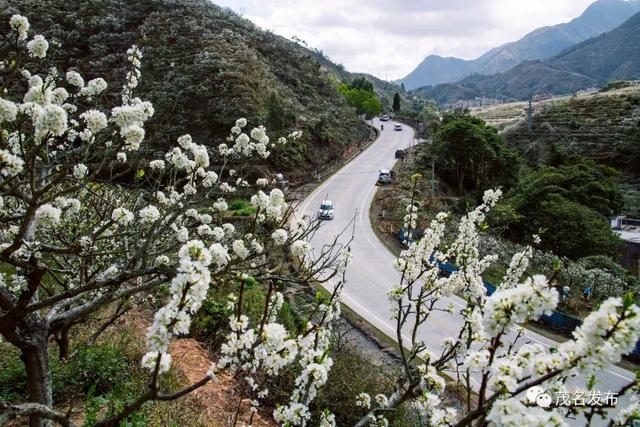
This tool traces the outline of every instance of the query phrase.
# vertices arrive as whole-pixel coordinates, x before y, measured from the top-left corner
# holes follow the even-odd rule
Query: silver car
[[[389,184],[393,181],[393,177],[391,171],[384,169],[382,169],[378,171],[380,172],[379,173],[377,181],[379,185],[380,184],[384,185]]]
[[[318,218],[322,220],[330,220],[334,219],[334,205],[332,201],[328,200],[325,200],[321,202],[320,208],[318,212]]]

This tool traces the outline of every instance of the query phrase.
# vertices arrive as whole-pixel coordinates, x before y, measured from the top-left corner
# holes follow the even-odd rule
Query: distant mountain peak
[[[443,84],[419,90],[422,95],[435,100],[441,104],[450,104],[462,99],[481,97],[497,97],[503,99],[531,99],[534,95],[549,93],[560,95],[574,93],[582,89],[601,86],[612,80],[640,80],[640,11],[611,31],[584,41],[551,58],[541,61],[524,61],[505,72],[489,76],[475,75],[469,76],[455,84]]]
[[[614,29],[640,10],[640,0],[598,0],[588,6],[581,15],[566,23],[538,28],[517,41],[508,43],[492,49],[474,60],[464,60],[459,58],[430,55],[423,60],[414,71],[397,83],[404,83],[406,88],[410,90],[418,87],[458,81],[472,74],[484,74],[489,75],[505,71],[525,60],[550,58],[583,41]]]

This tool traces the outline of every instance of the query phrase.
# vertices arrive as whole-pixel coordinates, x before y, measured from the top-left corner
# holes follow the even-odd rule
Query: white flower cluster
[[[272,189],[269,195],[260,190],[256,195],[252,196],[251,203],[254,208],[259,209],[257,220],[260,222],[267,220],[276,221],[276,222],[281,221],[287,210],[288,205],[285,200],[284,193],[279,189]]]
[[[210,252],[204,245],[202,241],[193,240],[184,244],[178,252],[179,262],[178,274],[171,282],[171,300],[155,314],[154,321],[147,333],[147,339],[149,351],[143,362],[144,366],[153,370],[158,366],[162,372],[168,370],[170,363],[167,352],[169,341],[173,335],[186,334],[189,330],[191,322],[191,317],[200,307],[206,296],[211,279],[209,266],[212,260]],[[160,354],[160,361],[157,360]]]
[[[321,415],[319,425],[319,427],[336,427],[336,424],[335,415],[325,410]]]
[[[234,142],[233,148],[229,148],[225,145],[220,147],[219,152],[224,156],[229,156],[235,154],[246,157],[250,157],[255,154],[259,157],[265,159],[271,154],[268,150],[269,142],[269,138],[266,133],[266,129],[262,126],[252,129],[249,136],[241,131],[247,124],[246,119],[242,118],[237,120],[235,126],[232,127],[230,136],[228,138],[229,143]]]
[[[0,123],[5,122],[12,122],[16,119],[18,108],[15,103],[4,99],[0,97]]]
[[[61,222],[61,209],[50,204],[44,204],[37,208],[34,217],[36,225],[40,227],[51,227],[59,225]]]
[[[107,118],[105,114],[99,111],[95,110],[90,110],[80,115],[80,116],[85,122],[88,128],[91,133],[95,134],[103,130],[108,126],[108,122]]]
[[[627,304],[620,298],[610,298],[601,304],[598,310],[591,313],[573,334],[574,339],[560,344],[557,348],[557,353],[541,356],[537,362],[537,366],[540,373],[557,368],[566,368],[575,364],[580,371],[586,373],[593,373],[609,365],[619,362],[622,356],[630,352],[634,347],[640,336],[640,308],[633,304]]]
[[[311,245],[307,241],[301,240],[295,240],[291,246],[290,250],[293,257],[297,259],[303,260],[311,250]]]
[[[48,41],[41,35],[36,35],[32,40],[27,43],[27,48],[31,56],[33,57],[42,59],[46,57],[46,54],[49,47]]]
[[[106,90],[108,86],[106,81],[102,78],[91,79],[84,87],[81,87],[80,94],[84,96],[89,100],[94,96],[96,96],[100,94]]]
[[[139,217],[140,217],[143,224],[153,223],[160,219],[161,214],[157,207],[153,206],[154,205],[149,205],[138,212]]]
[[[127,50],[127,58],[132,66],[131,70],[127,72],[126,78],[126,82],[122,90],[122,98],[123,104],[132,104],[132,91],[138,86],[141,75],[140,67],[141,67],[142,52],[135,44]]]
[[[536,275],[514,288],[498,289],[486,302],[483,323],[485,330],[493,336],[504,331],[514,324],[523,322],[527,320],[536,320],[543,314],[551,314],[558,303],[558,291],[549,285],[545,276]]]
[[[84,80],[80,74],[78,72],[70,70],[66,74],[66,79],[69,84],[78,88],[78,89],[82,89],[84,86]]]
[[[146,101],[142,101],[138,98],[132,98],[128,97],[123,98],[128,102],[121,106],[114,107],[111,112],[111,116],[110,120],[120,128],[120,136],[125,140],[125,149],[129,151],[137,151],[145,136],[144,126],[144,122],[154,115],[154,110],[152,104]]]
[[[299,425],[305,425],[310,416],[307,406],[316,396],[319,389],[326,383],[333,361],[327,354],[330,344],[331,323],[340,315],[339,304],[337,298],[329,305],[321,305],[318,309],[324,316],[324,325],[316,325],[315,331],[312,324],[307,325],[309,333],[303,333],[297,337],[297,341],[299,352],[299,361],[302,371],[295,381],[295,386],[288,405],[282,406],[274,411],[274,418],[282,424]],[[337,289],[338,294],[342,291]]]
[[[361,393],[356,396],[356,403],[355,401],[356,406],[361,407],[366,409],[370,409],[372,400],[370,395],[366,393]]]
[[[78,179],[80,180],[85,178],[86,177],[88,173],[88,169],[86,165],[82,164],[78,164],[74,166],[73,171],[73,176]]]
[[[628,425],[635,420],[640,420],[640,395],[636,394],[630,398],[630,402],[628,406],[620,411],[617,416],[615,420],[615,425],[621,426]]]
[[[6,177],[10,177],[18,175],[23,169],[24,161],[19,156],[15,155],[9,151],[0,149],[0,175]]]
[[[117,223],[122,226],[126,226],[130,224],[134,220],[134,216],[132,212],[131,212],[125,208],[117,208],[112,211],[111,219]]]
[[[27,18],[21,15],[15,14],[10,19],[10,27],[17,32],[18,40],[26,40],[30,26],[29,22]]]
[[[517,399],[509,399],[507,400],[499,400],[495,402],[487,416],[487,421],[491,421],[492,425],[506,427],[561,427],[568,426],[564,417],[553,410],[537,407],[526,406]]]
[[[404,228],[408,236],[411,231],[416,229],[417,225],[418,213],[417,215],[418,210],[418,206],[414,203],[411,204],[406,207],[406,214],[404,218]]]

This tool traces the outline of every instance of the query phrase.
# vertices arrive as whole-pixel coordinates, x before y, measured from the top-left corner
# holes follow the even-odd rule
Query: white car
[[[322,220],[330,220],[334,219],[334,205],[332,201],[330,200],[325,200],[321,202],[320,208],[318,212],[318,218]]]
[[[386,115],[381,116],[380,121],[389,121],[389,116],[385,114]]]
[[[395,124],[394,129],[396,131],[402,131],[402,129],[403,129],[401,124]]]

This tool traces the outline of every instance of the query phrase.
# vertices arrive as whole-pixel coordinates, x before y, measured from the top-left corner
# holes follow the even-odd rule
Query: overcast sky
[[[322,51],[337,63],[341,63],[349,70],[369,73],[391,80],[403,77],[411,71],[429,54],[473,59],[491,48],[503,43],[517,40],[535,28],[566,22],[579,15],[593,0],[539,0],[535,1],[517,0],[213,0],[216,4],[228,7],[262,27],[288,38],[296,36]]]

